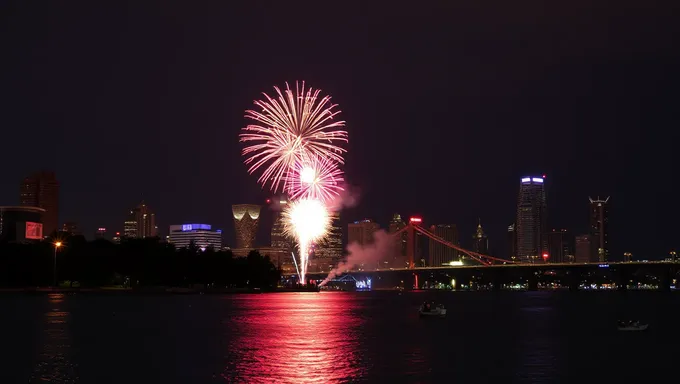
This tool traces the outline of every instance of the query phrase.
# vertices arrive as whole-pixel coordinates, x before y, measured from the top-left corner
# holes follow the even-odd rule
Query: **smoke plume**
[[[326,203],[330,211],[336,212],[341,210],[345,208],[351,208],[357,205],[360,197],[360,192],[358,188],[350,185],[345,185],[343,191],[331,201]]]
[[[347,249],[349,254],[346,260],[342,262],[334,269],[330,273],[319,285],[322,286],[335,277],[356,266],[365,265],[372,269],[376,267],[378,263],[393,255],[396,250],[396,244],[395,239],[384,230],[378,230],[373,235],[373,243],[363,246],[355,242],[348,245]]]

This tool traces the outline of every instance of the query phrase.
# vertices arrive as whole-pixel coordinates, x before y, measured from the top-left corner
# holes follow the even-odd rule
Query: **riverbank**
[[[252,294],[275,293],[308,292],[319,292],[318,288],[312,287],[263,289],[255,288],[218,288],[206,289],[171,287],[142,287],[132,288],[110,287],[74,288],[61,287],[57,288],[47,287],[38,287],[36,288],[4,288],[0,289],[0,294],[52,294],[56,293],[67,294]]]

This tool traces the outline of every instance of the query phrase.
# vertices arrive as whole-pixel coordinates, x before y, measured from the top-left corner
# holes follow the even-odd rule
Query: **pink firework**
[[[338,105],[330,103],[330,96],[320,97],[320,90],[305,89],[305,83],[296,83],[295,94],[286,83],[285,91],[281,91],[278,87],[274,87],[278,97],[273,98],[263,92],[265,100],[254,101],[261,111],[247,110],[245,117],[256,121],[243,129],[246,133],[240,134],[240,141],[248,144],[241,153],[246,157],[245,164],[249,165],[248,172],[253,173],[259,169],[265,168],[257,181],[264,185],[270,182],[273,192],[287,189],[286,181],[291,179],[288,174],[304,157],[318,156],[340,164],[344,163],[342,155],[347,151],[337,144],[347,141],[347,131],[340,130],[346,122],[334,120],[340,112],[333,109]]]
[[[314,199],[325,203],[331,201],[337,197],[343,189],[342,184],[343,180],[343,172],[338,167],[337,163],[329,159],[317,156],[303,156],[294,166],[285,181],[288,187],[288,193],[293,200],[302,199]]]

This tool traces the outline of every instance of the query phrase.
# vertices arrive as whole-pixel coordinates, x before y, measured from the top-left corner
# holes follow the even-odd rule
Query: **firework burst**
[[[296,238],[298,242],[300,262],[299,269],[300,283],[305,285],[306,279],[306,273],[308,265],[310,247],[312,243],[321,239],[327,235],[331,222],[330,216],[326,207],[320,200],[314,199],[305,198],[289,203],[283,212],[284,222],[284,231],[288,236]]]
[[[304,157],[296,163],[286,179],[290,196],[292,200],[303,199],[315,199],[325,203],[331,201],[338,196],[343,189],[342,184],[343,180],[343,172],[339,168],[337,163],[331,160],[317,156]]]
[[[273,97],[263,93],[265,99],[253,102],[261,111],[247,110],[244,117],[256,121],[242,129],[246,132],[240,135],[240,141],[248,144],[241,153],[246,157],[245,163],[249,166],[248,172],[253,173],[262,168],[265,168],[257,181],[263,185],[271,183],[271,188],[274,192],[287,189],[286,181],[290,179],[287,174],[305,157],[310,156],[322,157],[339,164],[344,164],[342,154],[347,151],[338,145],[347,141],[347,132],[340,129],[345,125],[345,121],[337,121],[336,117],[341,111],[334,110],[337,105],[330,103],[330,96],[320,97],[320,90],[306,89],[304,81],[300,84],[296,82],[295,93],[286,82],[286,89],[282,92],[278,87],[274,87],[277,96]]]

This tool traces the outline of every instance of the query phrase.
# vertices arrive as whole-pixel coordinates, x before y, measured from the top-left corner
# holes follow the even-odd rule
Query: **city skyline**
[[[539,177],[522,177],[518,197],[516,222],[520,219],[523,204],[535,205],[540,209],[532,220],[537,221],[539,227],[544,228],[536,233],[541,235],[536,241],[540,250],[539,254],[545,258],[550,257],[549,262],[590,260],[603,262],[622,260],[624,256],[619,257],[610,255],[609,237],[609,201],[611,196],[602,199],[589,197],[589,222],[588,229],[582,233],[573,234],[569,229],[549,230],[547,223],[540,223],[545,220],[547,208],[545,188],[546,175]],[[232,206],[232,217],[235,223],[241,221],[236,218],[248,214],[254,221],[251,229],[247,231],[248,246],[242,248],[281,248],[282,229],[281,225],[280,210],[287,200],[284,195],[267,199],[264,207],[269,210],[274,219],[270,224],[260,225],[259,217],[263,206],[254,204],[236,204]],[[137,237],[141,228],[142,237],[163,236],[155,223],[155,215],[143,200],[135,209],[130,209],[121,231],[111,231],[126,237]],[[339,260],[346,246],[350,243],[351,222],[346,224],[347,231],[343,231],[339,213],[333,213],[333,237],[315,245],[317,247],[326,246],[316,251],[326,259]],[[499,256],[508,260],[520,260],[524,262],[537,262],[526,257],[513,259],[513,249],[519,253],[519,235],[516,223],[510,226],[514,231],[510,238],[505,236],[504,253],[495,252],[495,256]],[[452,241],[466,249],[478,252],[483,249],[488,251],[490,247],[487,234],[481,227],[480,218],[471,243]],[[400,214],[394,214],[386,226],[370,219],[356,220],[353,224],[364,223],[372,223],[375,227],[374,231],[380,229],[391,230],[397,220],[401,220]],[[92,238],[88,234],[80,231],[78,221],[70,221],[57,225],[61,231]],[[223,246],[238,249],[239,233],[234,227],[233,242],[228,238],[223,240]],[[22,182],[20,201],[25,204],[27,200],[27,182],[31,178],[27,178]],[[48,175],[50,180],[56,181],[54,172],[45,171],[31,173],[34,179],[39,175]],[[641,255],[642,258],[663,259],[668,255],[663,252],[655,255]],[[93,234],[95,239],[101,237],[101,229],[107,229],[100,226]],[[328,240],[333,247],[340,244],[344,247],[328,251]],[[584,241],[588,243],[589,250],[586,257]],[[431,231],[436,234],[435,228],[443,225],[432,225]],[[456,227],[454,239],[459,239],[458,231]],[[433,255],[429,253],[427,264],[433,259]],[[454,256],[445,258],[457,259],[459,255]],[[262,230],[269,232],[263,237]],[[431,244],[426,250],[430,253]],[[290,249],[295,246],[291,242]],[[671,247],[668,252],[675,251]],[[559,245],[552,244],[557,241]],[[559,237],[557,232],[562,232]],[[580,251],[580,257],[576,255]]]
[[[264,18],[258,8],[227,3],[187,7],[196,17],[184,18],[185,11],[172,7],[152,19],[142,4],[132,4],[127,12],[106,12],[100,3],[85,8],[73,3],[53,8],[18,3],[0,38],[7,48],[2,66],[3,136],[5,158],[15,159],[0,179],[0,205],[17,205],[17,184],[35,169],[53,169],[60,183],[60,222],[75,221],[88,237],[100,227],[120,232],[121,215],[142,199],[155,209],[161,231],[178,222],[207,222],[233,234],[232,203],[264,204],[269,195],[243,167],[238,133],[247,124],[243,112],[272,85],[301,80],[331,96],[340,105],[350,138],[344,171],[353,202],[342,210],[342,224],[369,216],[385,227],[394,213],[422,216],[428,223],[456,223],[462,240],[470,240],[481,217],[492,250],[506,249],[507,227],[515,221],[517,178],[546,173],[550,227],[569,229],[574,235],[589,233],[587,196],[612,196],[609,244],[612,257],[621,258],[624,252],[652,257],[676,247],[680,207],[671,188],[657,188],[651,203],[647,180],[667,181],[678,173],[672,128],[680,122],[674,107],[679,80],[673,35],[677,23],[657,22],[658,28],[640,28],[642,15],[664,17],[672,13],[657,5],[640,5],[611,19],[593,3],[585,6],[561,5],[547,13],[528,6],[508,6],[488,17],[479,3],[464,7],[442,3],[413,10],[390,6],[389,18],[379,4],[368,4],[359,9],[345,5],[319,19],[310,8],[275,6],[277,17]],[[301,37],[302,52],[293,55],[286,44],[273,44],[274,31],[284,30]],[[331,33],[308,33],[310,25],[290,25],[290,19],[305,19]],[[255,25],[263,27],[263,33],[239,34]],[[271,57],[281,57],[279,65],[271,64]]]

